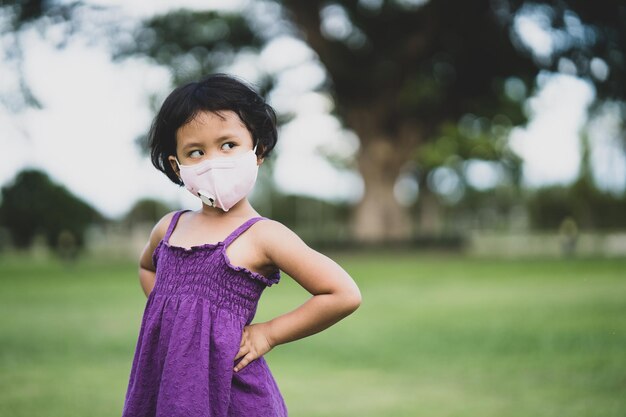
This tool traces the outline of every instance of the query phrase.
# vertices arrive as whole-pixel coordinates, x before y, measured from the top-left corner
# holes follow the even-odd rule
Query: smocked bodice
[[[260,296],[265,288],[279,282],[280,274],[278,270],[268,277],[240,266],[232,265],[226,253],[226,249],[230,243],[257,221],[265,217],[256,217],[248,220],[231,233],[224,241],[185,248],[168,244],[169,238],[175,226],[177,219],[173,219],[164,238],[160,241],[153,254],[153,262],[156,267],[155,285],[150,295],[185,295],[207,298],[213,308],[226,310],[243,318],[248,324],[254,316]]]

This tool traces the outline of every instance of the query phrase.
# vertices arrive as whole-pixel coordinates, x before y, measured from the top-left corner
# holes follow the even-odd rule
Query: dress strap
[[[162,239],[167,243],[169,243],[169,239],[182,213],[183,213],[190,210],[186,209],[187,210],[180,210],[174,213],[171,220],[165,235]]]
[[[234,230],[223,242],[225,248],[234,240],[251,226],[258,221],[266,218],[262,216],[258,216],[249,219]]]

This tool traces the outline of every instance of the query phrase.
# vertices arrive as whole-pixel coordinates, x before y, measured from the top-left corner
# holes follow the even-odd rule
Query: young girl
[[[275,111],[245,82],[224,74],[214,74],[198,82],[192,82],[176,89],[166,98],[151,127],[150,140],[152,163],[173,182],[186,188],[201,200],[202,206],[196,211],[185,210],[168,213],[154,227],[140,258],[139,279],[147,299],[130,374],[122,417],[287,417],[287,407],[263,355],[276,346],[320,332],[355,311],[361,303],[361,294],[353,279],[334,261],[307,246],[299,237],[281,223],[260,216],[246,199],[256,180],[258,168],[274,147],[277,137]],[[265,322],[251,324],[262,292],[267,287],[279,282],[281,269],[313,295],[298,308]]]

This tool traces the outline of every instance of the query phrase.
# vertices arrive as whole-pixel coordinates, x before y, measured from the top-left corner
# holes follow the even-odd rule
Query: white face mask
[[[255,145],[255,149],[233,156],[208,159],[192,165],[182,165],[175,159],[180,170],[180,176],[187,190],[199,198],[206,204],[212,207],[219,207],[225,212],[250,193],[256,181],[258,169]]]

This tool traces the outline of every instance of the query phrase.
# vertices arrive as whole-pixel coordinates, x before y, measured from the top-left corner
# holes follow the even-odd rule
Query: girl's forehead
[[[211,138],[215,138],[220,137],[226,134],[234,134],[240,137],[249,135],[248,130],[239,117],[235,112],[228,110],[217,113],[206,111],[201,111],[189,122],[179,128],[176,135],[177,139],[184,142],[188,139]]]
[[[217,112],[203,111],[198,112],[191,121],[181,127],[181,129],[186,128],[201,129],[212,128],[212,129],[224,127],[240,127],[245,128],[245,126],[237,114],[229,109]]]

